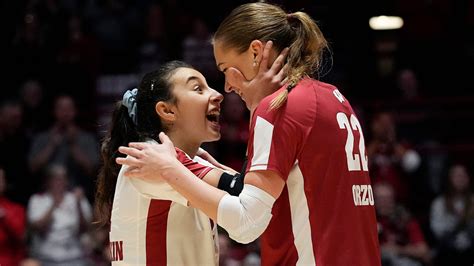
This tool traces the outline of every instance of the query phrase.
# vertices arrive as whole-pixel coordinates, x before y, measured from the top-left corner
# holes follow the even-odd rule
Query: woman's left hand
[[[129,177],[139,177],[143,179],[156,180],[161,178],[165,175],[179,168],[181,164],[177,158],[177,155],[173,144],[169,138],[167,137],[165,133],[161,132],[159,136],[162,143],[131,142],[128,147],[124,146],[119,147],[119,152],[120,152],[128,156],[124,158],[120,157],[116,158],[116,162],[121,165],[126,165],[130,167],[123,173]]]

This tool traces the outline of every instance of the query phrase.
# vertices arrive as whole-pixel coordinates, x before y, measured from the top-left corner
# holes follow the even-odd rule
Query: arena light
[[[389,30],[398,29],[402,27],[404,22],[402,18],[398,16],[390,16],[380,15],[382,16],[377,16],[369,18],[369,25],[371,29],[376,30]]]

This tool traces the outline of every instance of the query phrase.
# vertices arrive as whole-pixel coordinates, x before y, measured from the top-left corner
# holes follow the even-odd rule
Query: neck
[[[192,158],[195,156],[198,150],[202,143],[190,141],[190,140],[189,136],[184,136],[181,134],[177,134],[177,132],[171,131],[167,133],[166,133],[173,143],[175,147],[179,148]]]

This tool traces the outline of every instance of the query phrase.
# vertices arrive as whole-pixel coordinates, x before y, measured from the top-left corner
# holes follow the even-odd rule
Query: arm
[[[72,156],[79,166],[83,169],[86,174],[91,175],[94,173],[94,164],[90,159],[83,151],[79,144],[76,142],[72,143],[71,142],[70,151]]]
[[[160,138],[163,144],[137,143],[130,143],[130,147],[120,147],[119,151],[130,156],[117,158],[117,163],[131,166],[124,175],[134,178],[144,178],[151,182],[159,182],[157,175],[167,182],[177,191],[185,197],[195,207],[202,210],[207,215],[230,233],[235,240],[248,243],[254,240],[266,229],[271,217],[271,208],[275,200],[280,194],[284,186],[284,181],[273,171],[257,171],[246,174],[244,188],[239,197],[233,196],[206,183],[202,179],[195,178],[194,174],[176,159],[173,145],[167,136],[161,133]],[[223,213],[219,218],[219,212]]]
[[[118,151],[129,156],[125,157],[118,157],[115,161],[119,164],[128,166],[124,173],[128,177],[132,177],[132,179],[141,179],[150,183],[162,183],[167,180],[165,177],[170,177],[175,180],[178,185],[173,186],[173,181],[169,183],[172,187],[188,200],[193,206],[198,208],[205,212],[211,219],[215,220],[216,216],[216,210],[211,208],[217,205],[219,201],[226,192],[220,190],[213,186],[206,183],[201,179],[196,177],[183,163],[178,160],[174,147],[170,140],[166,137],[166,143],[162,144],[152,143],[130,143],[131,147],[120,147]],[[207,175],[207,181],[214,185],[218,183],[219,172],[212,170]],[[159,138],[163,141],[162,137],[165,133],[161,133]],[[133,148],[138,145],[140,149]],[[197,199],[203,198],[202,202]]]
[[[98,156],[96,152],[98,145],[93,137],[86,133],[81,133],[76,126],[69,126],[66,132],[67,139],[69,144],[71,156],[76,163],[80,166],[87,175],[93,175],[98,161]]]
[[[236,172],[233,174],[218,168],[213,168],[209,166],[209,162],[204,165],[198,162],[191,160],[185,153],[176,148],[178,161],[195,176],[193,178],[201,179],[206,183],[225,191],[232,195],[238,195],[242,191],[243,185],[243,176]],[[170,200],[181,204],[187,206],[190,204],[188,200],[179,193],[171,186],[167,182],[155,180],[150,181],[142,176],[137,176],[139,177],[128,179],[128,180],[135,188],[143,196],[155,199]],[[120,173],[121,176],[127,171],[128,166],[124,166]]]
[[[429,261],[430,256],[429,252],[430,252],[428,245],[424,242],[419,242],[417,243],[409,244],[405,246],[400,246],[398,250],[398,254],[405,256],[411,257],[425,262]]]
[[[58,146],[62,141],[63,137],[55,127],[52,130],[44,135],[39,135],[34,141],[32,145],[28,160],[30,169],[34,173],[35,173],[48,163],[48,162]]]
[[[49,229],[49,228],[53,221],[53,214],[55,209],[59,206],[62,201],[62,197],[61,199],[56,199],[55,197],[54,201],[44,214],[35,219],[31,218],[30,217],[30,222],[32,229],[39,231],[41,233],[46,233]],[[33,211],[30,207],[30,212]]]
[[[216,167],[224,170],[230,172],[228,173],[237,174],[238,172],[231,168],[218,162],[214,157],[205,150],[201,148],[200,147],[196,155],[206,160]]]
[[[84,206],[82,205],[86,205],[89,203],[83,201],[87,201],[87,200],[84,195],[83,189],[80,187],[76,187],[73,191],[74,196],[75,196],[79,219],[79,228],[80,232],[84,232],[87,231],[89,223],[89,215],[86,215],[86,213],[84,213]]]
[[[431,205],[430,214],[430,218],[429,222],[430,224],[430,228],[438,241],[440,241],[446,236],[452,233],[455,229],[450,224],[446,222],[446,216],[448,215],[446,212],[443,198],[440,196],[435,198]]]

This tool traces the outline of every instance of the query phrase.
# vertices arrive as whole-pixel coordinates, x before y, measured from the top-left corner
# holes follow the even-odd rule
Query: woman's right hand
[[[247,106],[251,112],[257,107],[261,100],[285,85],[286,81],[288,65],[284,63],[290,48],[284,48],[270,67],[269,62],[270,52],[273,44],[272,41],[267,41],[265,45],[262,56],[262,60],[259,64],[258,74],[251,80],[247,80],[241,72],[237,68],[229,67],[226,71],[228,78],[233,80],[233,82],[237,83],[239,88],[247,88],[246,91],[252,91],[256,93],[253,95],[251,103],[247,102]]]

